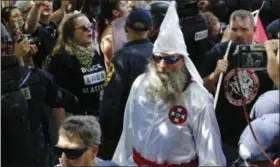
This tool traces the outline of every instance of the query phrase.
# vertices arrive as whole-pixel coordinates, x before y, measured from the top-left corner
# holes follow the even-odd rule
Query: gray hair
[[[235,20],[237,18],[245,19],[249,18],[251,22],[251,26],[254,27],[255,27],[255,22],[254,17],[251,12],[250,12],[246,10],[237,10],[233,12],[230,17],[230,21]]]
[[[97,146],[101,144],[101,130],[100,125],[96,118],[93,116],[70,116],[61,124],[59,130],[59,134],[62,134],[69,138],[73,137],[75,135],[79,135],[80,138],[82,143],[85,147],[90,147],[94,145],[98,145]]]

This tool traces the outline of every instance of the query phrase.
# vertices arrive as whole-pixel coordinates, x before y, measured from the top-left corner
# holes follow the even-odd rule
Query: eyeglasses
[[[167,57],[157,56],[153,55],[152,57],[155,62],[160,63],[162,59],[163,61],[164,59],[164,63],[167,64],[173,64],[177,62],[184,57],[181,55],[165,56]]]
[[[77,28],[74,29],[81,29],[85,32],[87,32],[93,30],[93,24],[91,23]]]
[[[88,148],[81,148],[71,149],[65,148],[61,148],[57,146],[54,146],[53,149],[53,153],[54,153],[56,157],[61,157],[62,153],[66,153],[65,154],[68,159],[72,159],[72,160],[80,158]]]

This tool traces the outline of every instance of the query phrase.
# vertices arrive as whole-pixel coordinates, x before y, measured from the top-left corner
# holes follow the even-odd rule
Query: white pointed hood
[[[203,81],[196,68],[192,62],[188,55],[187,49],[183,36],[183,34],[180,28],[179,23],[179,18],[176,9],[176,2],[172,1],[169,6],[168,10],[164,19],[161,25],[159,34],[157,39],[154,44],[153,53],[175,53],[180,54],[184,56],[185,64],[192,77],[192,79],[200,85],[203,86]]]

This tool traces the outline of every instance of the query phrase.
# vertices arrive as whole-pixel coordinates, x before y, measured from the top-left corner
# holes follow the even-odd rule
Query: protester
[[[114,163],[109,161],[104,161],[98,158],[97,157],[99,150],[98,146],[100,145],[101,141],[100,142],[101,136],[101,131],[100,126],[97,120],[94,116],[70,116],[62,123],[59,129],[58,136],[58,142],[54,148],[54,152],[60,159],[60,164],[56,166],[71,166],[75,167],[84,166],[118,166]]]
[[[45,60],[48,55],[50,55],[56,42],[57,38],[57,32],[58,22],[63,18],[64,14],[65,8],[68,2],[67,0],[63,1],[61,6],[57,11],[53,12],[53,2],[51,1],[34,1],[34,4],[29,13],[28,18],[26,22],[26,29],[24,29],[24,33],[31,34],[33,38],[34,37],[37,37],[40,42],[40,46],[38,46],[38,52],[34,57],[34,63],[36,67],[42,68],[43,61]]]
[[[134,8],[129,15],[126,20],[126,26],[125,28],[127,33],[128,43],[123,46],[115,55],[112,61],[114,65],[115,69],[113,75],[109,84],[105,87],[104,92],[103,98],[101,102],[100,121],[104,138],[103,143],[104,146],[103,151],[107,151],[107,155],[102,156],[102,158],[111,159],[112,157],[120,137],[123,123],[123,118],[125,107],[126,102],[129,94],[130,89],[134,81],[138,76],[144,72],[149,59],[152,54],[153,45],[148,39],[148,34],[152,27],[152,18],[151,14],[148,10],[141,8]]]
[[[230,19],[229,31],[230,35],[230,39],[233,43],[229,51],[228,58],[227,60],[223,59],[227,49],[229,42],[225,42],[217,45],[208,52],[206,52],[202,75],[204,78],[204,85],[210,92],[214,93],[217,88],[215,89],[219,76],[222,72],[225,74],[223,78],[217,103],[216,110],[216,115],[221,132],[222,140],[224,144],[224,151],[228,161],[233,161],[236,157],[238,142],[240,136],[247,124],[243,112],[240,108],[243,104],[242,96],[244,96],[246,108],[250,111],[257,98],[265,92],[272,89],[273,85],[265,70],[254,70],[254,68],[248,68],[236,69],[239,68],[237,60],[233,54],[235,46],[241,44],[253,44],[253,38],[255,30],[254,18],[249,11],[242,10],[238,10],[233,12]],[[241,95],[240,90],[244,91]]]
[[[94,45],[92,36],[93,34],[92,24],[84,14],[71,14],[63,23],[61,29],[61,33],[59,37],[56,45],[53,51],[52,56],[48,69],[51,74],[53,74],[55,80],[58,85],[64,88],[72,93],[78,97],[79,101],[79,105],[75,108],[71,108],[67,109],[70,113],[86,115],[88,114],[98,116],[99,114],[99,94],[103,89],[103,84],[106,77],[106,73],[102,57],[98,54],[96,50],[96,46]]]
[[[226,162],[221,148],[219,128],[214,115],[213,104],[213,100],[208,92],[203,86],[202,80],[192,62],[188,56],[187,49],[183,39],[183,35],[179,26],[179,19],[176,10],[176,2],[172,1],[165,17],[162,23],[159,35],[154,45],[153,54],[152,58],[147,68],[147,72],[139,76],[135,81],[132,86],[128,100],[126,104],[122,135],[112,160],[122,166],[144,165],[151,166],[182,166],[186,167],[191,166],[225,166]]]
[[[26,28],[24,26],[25,20],[24,22],[22,14],[20,11],[17,7],[13,6],[9,7],[3,8],[1,12],[2,16],[1,18],[3,19],[2,22],[6,27],[8,32],[9,32],[11,36],[13,41],[16,42],[20,39],[22,31]],[[26,26],[27,28],[27,25]]]
[[[36,44],[32,43],[30,43],[28,39],[25,37],[21,36],[20,31],[18,31],[18,28],[12,29],[14,28],[9,28],[13,30],[13,32],[9,33],[7,32],[9,31],[3,23],[1,23],[1,39],[4,45],[9,45],[9,47],[2,55],[7,53],[8,55],[13,53],[14,54],[20,57],[23,57],[25,64],[31,66],[29,67],[33,67],[34,65],[33,61],[32,56],[36,54],[38,50]],[[10,27],[15,24],[15,18],[19,18],[18,22],[17,23],[21,23],[17,26],[23,24],[23,21],[20,13],[17,8],[13,7],[9,8],[8,6],[7,8],[3,9],[2,13],[8,17],[4,17],[9,19],[6,20],[5,18],[4,22]]]
[[[280,137],[279,126],[280,128],[279,119],[279,109],[278,113],[274,113],[266,114],[262,116],[257,118],[251,122],[252,127],[257,139],[261,146],[267,154],[269,158],[274,162],[272,164],[268,159],[261,151],[253,137],[252,133],[250,129],[248,125],[240,137],[239,146],[239,153],[241,157],[245,162],[246,166],[250,166],[260,167],[264,166],[269,167],[275,167],[279,166],[280,148]]]
[[[101,3],[101,13],[99,14],[98,21],[98,41],[100,45],[101,51],[104,57],[104,61],[106,68],[107,72],[111,72],[110,65],[112,57],[112,31],[111,22],[117,18],[119,18],[127,16],[128,12],[128,6],[127,2],[118,0],[103,0]]]

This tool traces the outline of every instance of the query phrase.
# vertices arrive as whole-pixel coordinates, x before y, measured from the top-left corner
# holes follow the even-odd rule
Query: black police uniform
[[[198,71],[199,72],[201,71],[202,63],[204,60],[204,55],[211,45],[210,39],[208,37],[208,27],[207,22],[204,17],[200,14],[199,15],[199,10],[197,6],[197,0],[182,1],[178,0],[177,1],[177,8],[181,29],[183,33],[190,59],[191,59]]]
[[[43,132],[43,123],[45,119],[44,105],[50,106],[52,108],[73,107],[77,102],[77,98],[68,92],[58,87],[54,82],[52,76],[48,73],[42,70],[36,68],[32,69],[27,67],[22,66],[18,66],[15,70],[19,72],[20,78],[21,80],[20,89],[23,94],[28,105],[28,121],[30,129],[32,136],[32,140],[35,147],[35,150],[30,149],[30,153],[26,151],[26,154],[34,154],[35,156],[32,164],[28,165],[44,165],[45,161],[46,153],[46,136],[47,136],[46,132]],[[2,57],[2,64],[6,62],[4,61],[12,56]],[[20,142],[20,135],[17,141]],[[14,155],[12,151],[10,156]],[[11,77],[15,74],[11,73]],[[14,157],[15,159],[18,157]]]

